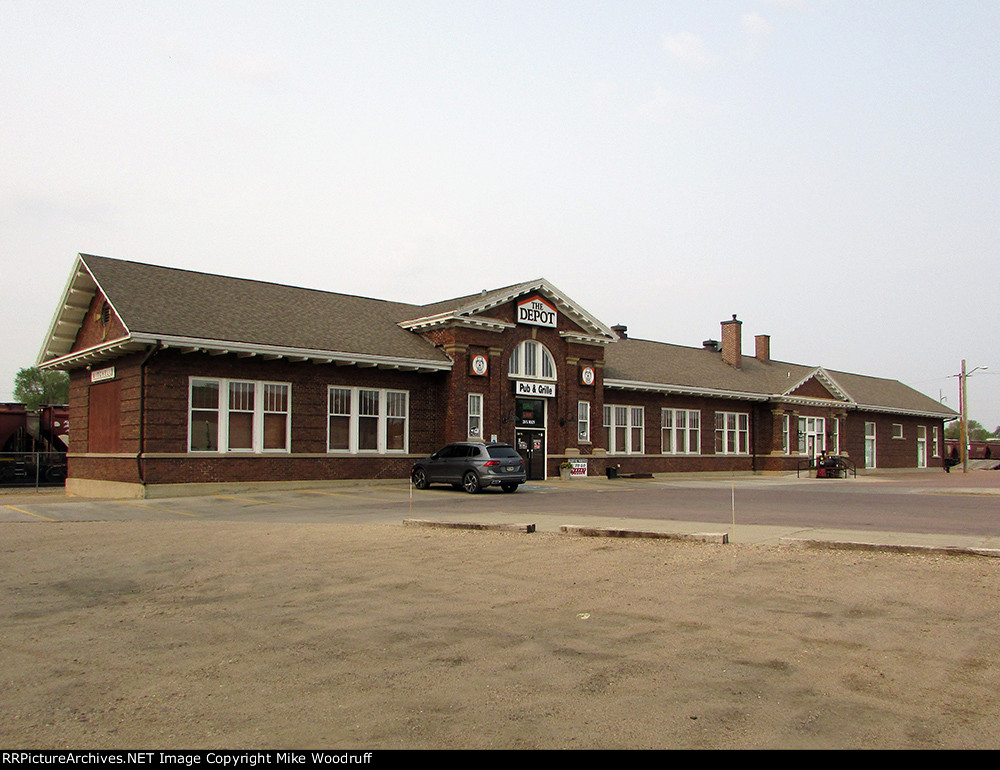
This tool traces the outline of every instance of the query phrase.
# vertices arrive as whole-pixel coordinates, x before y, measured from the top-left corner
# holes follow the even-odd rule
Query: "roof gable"
[[[441,326],[454,325],[480,326],[500,331],[506,328],[512,328],[515,324],[503,316],[502,307],[520,298],[534,293],[548,302],[578,327],[579,333],[563,332],[564,336],[575,337],[581,341],[605,344],[614,341],[617,337],[612,330],[543,278],[502,288],[422,306],[422,314],[401,323],[402,327],[414,331],[421,331]]]
[[[850,401],[850,398],[821,366],[811,371],[809,375],[782,393],[782,395],[792,399],[810,399]]]
[[[86,353],[94,358],[106,357],[157,342],[166,346],[306,358],[450,369],[451,359],[425,339],[399,328],[398,322],[414,313],[415,305],[379,300],[80,254],[39,360],[73,361],[72,343],[94,296],[99,292],[106,297],[127,330],[127,338],[116,345],[94,346]]]

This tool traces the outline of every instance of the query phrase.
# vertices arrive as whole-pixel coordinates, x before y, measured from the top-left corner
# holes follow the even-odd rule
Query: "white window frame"
[[[534,339],[527,339],[518,344],[512,353],[508,365],[508,375],[515,377],[523,377],[535,380],[557,381],[557,374],[555,360],[545,345]]]
[[[806,416],[798,418],[798,454],[813,457],[818,456],[826,451],[826,419],[822,417]],[[808,438],[813,437],[813,450],[810,454]]]
[[[939,428],[933,425],[932,430],[932,457],[936,458],[940,458],[939,430]]]
[[[468,437],[478,440],[482,440],[483,432],[483,395],[479,393],[468,393],[468,423],[467,425]]]
[[[329,385],[327,396],[327,453],[332,454],[355,454],[368,455],[391,454],[405,454],[409,451],[408,447],[410,420],[409,409],[409,392],[404,390],[384,389],[357,386]],[[330,423],[331,417],[340,417],[349,416],[349,448],[334,448],[330,446],[331,436]],[[376,448],[360,448],[361,420],[367,417],[376,419]],[[334,390],[350,391],[350,414],[335,413],[330,410],[331,395]],[[403,444],[401,448],[387,448],[389,420],[403,420]],[[377,394],[377,408],[374,414],[362,414],[362,394],[367,395],[371,403],[370,394]],[[403,415],[391,414],[390,401],[399,401],[389,396],[402,396]]]
[[[629,405],[611,405],[605,405],[605,424],[608,443],[607,450],[609,454],[644,454],[644,407]]]
[[[701,454],[701,429],[700,410],[694,410],[661,408],[661,454]]]
[[[590,432],[590,410],[591,406],[589,401],[578,401],[577,429],[578,443],[591,443]]]
[[[904,432],[903,425],[899,423],[892,423],[892,433],[891,438],[897,440],[904,439]]]
[[[290,382],[262,381],[191,376],[189,380],[187,419],[187,449],[188,453],[267,454],[290,454],[291,438],[292,388]],[[253,387],[253,399],[252,410],[248,408],[231,410],[252,415],[252,444],[250,448],[229,449],[230,389],[230,384],[249,385]],[[214,412],[217,417],[215,449],[192,449],[192,418],[195,411],[200,412]],[[279,448],[265,448],[265,419],[267,415],[282,415],[285,420],[284,446]],[[218,401],[214,410],[207,407],[193,408],[193,393],[196,385],[214,384],[218,391]],[[267,409],[266,394],[269,388],[284,389],[285,410]]]
[[[917,427],[917,468],[927,468],[927,453],[928,446],[927,437],[927,427],[922,425]]]
[[[866,421],[864,437],[865,445],[865,453],[864,457],[865,463],[865,467],[873,469],[877,468],[877,454],[878,450],[877,441],[877,426],[875,422],[870,421]],[[869,446],[871,450],[869,457]]]
[[[790,433],[790,415],[784,414],[782,417],[782,450],[785,455],[791,454]]]
[[[716,423],[715,430],[715,453],[725,455],[745,455],[749,453],[749,413],[727,412],[715,412],[715,419]],[[722,423],[720,428],[720,418]]]

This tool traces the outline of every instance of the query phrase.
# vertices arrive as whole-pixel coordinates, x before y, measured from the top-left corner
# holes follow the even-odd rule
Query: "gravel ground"
[[[4,523],[0,563],[3,713],[0,743],[6,748],[1000,748],[1000,560],[971,557],[786,550],[770,546],[724,545],[422,529],[399,526],[178,521],[174,522]]]

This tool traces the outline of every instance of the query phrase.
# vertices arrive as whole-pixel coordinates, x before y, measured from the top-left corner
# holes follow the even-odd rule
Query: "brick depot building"
[[[168,268],[81,254],[76,262],[40,356],[40,366],[70,371],[69,494],[146,496],[211,491],[242,483],[311,484],[330,479],[407,477],[412,460],[455,440],[501,441],[514,445],[526,460],[533,480],[555,475],[559,464],[570,460],[577,472],[603,476],[610,465],[622,472],[790,472],[821,452],[848,455],[860,469],[941,467],[944,426],[956,413],[897,381],[772,360],[768,336],[756,336],[754,356],[742,355],[742,323],[734,317],[722,322],[721,341],[692,347],[628,338],[624,327],[610,328],[543,279],[426,305],[392,302]]]

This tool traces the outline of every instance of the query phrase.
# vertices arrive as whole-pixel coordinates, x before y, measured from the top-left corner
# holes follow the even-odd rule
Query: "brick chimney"
[[[755,358],[762,363],[770,363],[770,335],[755,335]]]
[[[615,332],[619,339],[627,339],[627,331],[628,327],[625,325],[619,325],[621,324],[610,327],[613,332]]]
[[[741,368],[741,347],[742,343],[741,332],[742,321],[737,320],[735,313],[730,320],[721,322],[722,330],[722,357],[724,362],[737,369]]]

